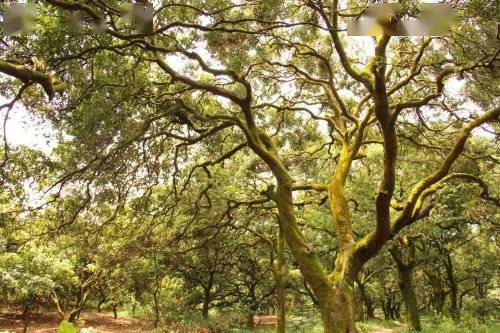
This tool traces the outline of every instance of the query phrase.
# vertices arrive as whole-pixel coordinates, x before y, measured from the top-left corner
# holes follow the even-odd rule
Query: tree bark
[[[359,292],[360,296],[365,308],[365,314],[364,318],[368,320],[373,319],[375,318],[374,311],[373,302],[369,295],[367,294],[366,289],[364,284],[360,282],[358,282]]]
[[[411,277],[412,269],[406,269],[398,269],[399,281],[399,285],[403,299],[405,304],[406,314],[406,320],[414,330],[421,331],[421,326],[418,311],[417,301],[415,295]]]
[[[421,330],[421,326],[420,321],[417,302],[412,282],[412,272],[415,266],[415,249],[409,238],[403,238],[402,243],[407,246],[408,255],[407,264],[403,260],[403,254],[398,247],[391,247],[389,250],[395,262],[398,273],[398,285],[405,305],[406,315],[406,321],[412,329],[419,331]]]
[[[276,313],[277,317],[276,326],[276,333],[285,333],[286,319],[285,289],[284,286],[284,273],[283,269],[284,255],[284,241],[282,232],[280,227],[279,229],[277,243],[277,258],[275,266],[272,272],[275,272],[276,292]]]
[[[432,288],[432,294],[430,303],[431,303],[432,308],[438,316],[442,316],[443,312],[446,294],[440,276],[428,269],[424,269],[424,272],[426,275]]]
[[[321,316],[325,333],[350,333],[357,332],[354,317],[354,306],[353,279],[349,276],[352,257],[347,253],[341,254],[337,260],[336,272],[329,276],[326,274],[314,252],[306,243],[298,228],[293,210],[293,206],[291,186],[291,182],[288,177],[282,184],[279,184],[275,200],[279,210],[279,219],[285,238],[290,249],[299,266],[300,270],[308,284],[311,288],[318,302],[318,306]]]
[[[213,285],[214,273],[211,271],[209,274],[209,278],[207,282],[207,284],[204,288],[203,302],[202,309],[202,315],[204,318],[208,318],[209,314],[209,310],[211,299],[211,292]]]
[[[357,332],[355,324],[354,298],[353,283],[344,279],[340,279],[337,281],[332,281],[332,292],[327,299],[327,302],[320,302],[319,308],[323,321],[323,328],[325,333],[346,333]]]
[[[102,312],[102,306],[105,302],[106,301],[106,297],[105,297],[104,293],[101,292],[100,295],[99,300],[97,306],[97,312],[100,313]]]
[[[159,285],[153,293],[154,307],[154,315],[155,313],[154,322],[154,327],[157,328],[159,323],[160,315],[159,305],[158,296],[158,291]]]
[[[25,333],[27,332],[27,328],[29,323],[30,315],[31,305],[28,304],[24,306],[23,313],[23,323],[24,321],[23,329],[23,333]]]
[[[451,256],[449,252],[447,252],[445,258],[444,267],[445,265],[447,279],[450,289],[450,305],[449,309],[451,317],[454,323],[460,323],[460,310],[458,306],[458,294],[459,292],[457,283],[454,274],[453,269],[453,265]]]

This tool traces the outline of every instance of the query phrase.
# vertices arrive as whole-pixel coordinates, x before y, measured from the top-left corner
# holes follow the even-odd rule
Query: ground
[[[112,314],[105,313],[85,312],[81,315],[78,327],[92,327],[99,333],[121,333],[148,332],[152,329],[152,325],[147,322],[135,319],[123,317],[113,318]],[[28,333],[52,333],[57,332],[59,320],[55,313],[35,313],[28,326]],[[23,331],[23,323],[21,315],[18,313],[0,311],[0,333],[18,333]],[[387,327],[372,325],[362,332],[371,333],[396,333],[401,331],[407,327],[401,323],[393,326]],[[272,327],[275,321],[275,316],[256,316],[255,322],[259,324],[260,329],[255,330],[248,330],[248,332],[270,332],[275,331],[271,328],[267,329],[263,327]],[[182,329],[173,325],[169,331],[178,332],[186,332]],[[209,330],[202,328],[196,329],[196,333],[208,333]]]
[[[90,313],[84,312],[80,317],[81,321],[79,327],[93,327],[99,333],[122,333],[143,332],[152,327],[148,323],[134,319],[121,317],[114,319],[111,314]],[[57,332],[59,321],[55,313],[42,313],[34,315],[28,326],[28,333],[50,333]],[[9,332],[23,332],[23,322],[20,314],[6,313],[2,312],[0,315],[0,333]]]
[[[378,328],[374,330],[370,330],[369,333],[396,333],[401,331],[407,328],[407,326],[403,325],[401,325],[396,327],[390,328]]]

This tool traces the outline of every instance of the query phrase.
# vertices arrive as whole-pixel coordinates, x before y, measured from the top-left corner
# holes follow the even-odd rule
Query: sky
[[[56,133],[49,122],[31,114],[24,108],[20,102],[17,102],[10,112],[6,123],[5,130],[8,144],[13,146],[20,145],[26,145],[35,149],[48,153],[50,153],[57,143],[55,139]],[[3,141],[4,124],[7,108],[2,108],[0,111],[1,118],[0,127],[0,135]],[[4,96],[0,95],[0,106],[11,101]]]

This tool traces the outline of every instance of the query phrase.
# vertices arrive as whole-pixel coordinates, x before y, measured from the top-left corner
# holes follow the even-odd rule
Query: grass
[[[428,318],[422,318],[423,329],[420,333],[500,333],[500,323],[481,323],[476,320],[465,320],[460,324],[456,325],[448,318],[442,318],[440,322],[437,323]],[[371,320],[373,321],[359,322],[358,321],[357,326],[360,332],[370,332],[382,328],[393,328],[398,326],[402,323],[396,321],[380,320]],[[323,332],[322,328],[320,324],[308,324],[300,326],[288,326],[285,332],[296,333],[318,333]],[[267,328],[259,328],[253,329],[243,328],[231,330],[230,332],[241,333],[271,333],[275,331],[274,327]],[[404,330],[400,333],[416,333],[416,331],[408,330]]]
[[[359,322],[357,324],[358,330],[361,332],[369,332],[381,328],[392,328],[398,326],[399,324],[398,322],[383,320],[371,320],[373,321]],[[287,326],[286,332],[295,333],[319,333],[323,332],[322,326],[319,324],[305,324],[303,325],[291,325]],[[275,331],[274,327],[270,327],[268,328],[261,328],[251,329],[245,328],[235,329],[230,332],[245,333],[270,333]]]
[[[422,329],[421,333],[433,333],[437,332],[442,333],[496,333],[500,332],[500,322],[494,322],[486,320],[479,320],[473,317],[468,316],[464,316],[459,324],[454,324],[451,319],[446,317],[438,319],[431,317],[422,317]],[[400,333],[414,333],[414,330],[405,330]]]

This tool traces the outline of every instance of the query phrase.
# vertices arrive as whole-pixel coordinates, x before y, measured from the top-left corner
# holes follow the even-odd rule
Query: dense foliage
[[[386,32],[374,37],[354,37],[345,35],[346,21],[363,15],[366,2],[356,0],[154,1],[153,31],[139,31],[122,16],[124,1],[32,0],[39,13],[30,34],[0,38],[0,87],[3,127],[0,168],[0,305],[22,311],[26,329],[35,310],[54,311],[69,331],[83,311],[110,312],[148,320],[155,327],[191,331],[201,326],[223,331],[247,325],[253,327],[267,315],[276,315],[276,332],[284,332],[286,323],[326,332],[355,332],[366,329],[358,322],[380,318],[403,321],[412,329],[462,330],[499,319],[500,298],[498,149],[499,107],[498,27],[495,23],[496,1],[449,1],[460,21],[446,35],[427,37],[391,36]],[[56,146],[42,150],[12,142],[6,134],[11,114],[21,111],[48,126]],[[405,1],[390,22],[418,17],[421,8],[418,1]],[[83,20],[79,29],[73,24],[77,16]]]

